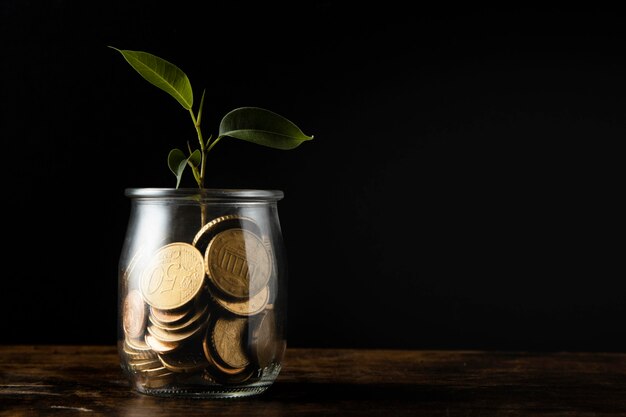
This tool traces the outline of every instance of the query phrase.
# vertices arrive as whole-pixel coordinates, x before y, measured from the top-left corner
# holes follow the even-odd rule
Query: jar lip
[[[184,199],[201,197],[204,200],[265,200],[276,201],[282,199],[284,195],[283,191],[271,189],[249,189],[223,188],[205,188],[201,189],[197,188],[149,188],[144,187],[142,188],[126,188],[124,191],[125,196],[132,198],[180,198]]]

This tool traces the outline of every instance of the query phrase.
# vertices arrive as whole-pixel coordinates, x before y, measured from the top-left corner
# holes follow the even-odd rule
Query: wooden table
[[[372,350],[288,349],[280,376],[273,386],[261,396],[231,400],[168,399],[142,395],[131,391],[121,371],[115,346],[0,346],[0,416],[150,416],[369,416],[626,416],[626,353],[535,353],[513,352]]]

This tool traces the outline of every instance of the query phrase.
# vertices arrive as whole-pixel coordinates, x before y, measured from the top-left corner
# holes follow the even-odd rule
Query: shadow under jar
[[[286,347],[285,330],[287,270],[277,204],[284,196],[279,190],[131,188],[124,191],[131,201],[131,210],[119,263],[118,314],[118,348],[121,366],[128,378],[132,388],[141,393],[167,397],[223,398],[257,395],[268,389],[278,376]]]

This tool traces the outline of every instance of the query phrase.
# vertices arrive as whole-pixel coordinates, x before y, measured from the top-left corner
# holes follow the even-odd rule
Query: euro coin
[[[222,364],[215,358],[216,354],[213,349],[212,332],[209,328],[202,342],[205,358],[210,365],[204,370],[203,379],[212,382],[227,384],[233,384],[245,382],[247,380],[254,374],[255,370],[248,366],[240,368],[233,368]]]
[[[141,277],[141,291],[146,302],[151,306],[161,310],[172,310],[183,306],[193,299],[203,286],[205,272],[204,267],[203,257],[199,250],[190,244],[182,242],[174,242],[159,248],[150,260]]]
[[[236,301],[227,300],[218,296],[214,297],[215,302],[228,311],[236,315],[243,316],[251,316],[263,311],[267,304],[269,299],[269,287],[265,286],[259,293],[252,297],[241,300],[234,300]]]
[[[126,335],[131,338],[140,338],[144,333],[146,321],[146,306],[140,291],[136,290],[129,291],[124,300],[123,307],[123,328]]]
[[[156,353],[141,339],[133,339],[125,338],[123,345],[123,350],[126,355],[130,361],[150,359],[156,358]]]
[[[197,233],[192,241],[192,245],[199,249],[204,254],[210,241],[220,232],[232,228],[240,228],[252,231],[254,233],[260,234],[260,229],[257,223],[251,218],[239,215],[225,215],[216,218],[205,224]]]
[[[161,362],[158,358],[150,358],[152,359],[140,360],[136,360],[129,362],[129,366],[132,370],[137,371],[142,371],[140,372],[147,371],[153,369],[161,368],[163,366]]]
[[[168,353],[159,354],[158,356],[164,367],[173,372],[182,372],[187,373],[197,371],[206,368],[209,364],[204,354],[200,340],[196,340],[197,343],[191,344],[188,348]]]
[[[190,309],[161,310],[150,306],[150,312],[149,317],[151,321],[153,320],[164,325],[175,325],[187,319],[194,314],[194,310]]]
[[[150,334],[146,334],[145,337],[146,344],[154,351],[158,353],[165,353],[170,352],[175,350],[181,346],[177,343],[169,342],[163,342],[157,339]]]
[[[255,234],[247,230],[239,228],[233,228],[222,231],[213,238],[206,250],[204,259],[209,279],[218,290],[231,297],[238,299],[242,299],[255,296],[267,285],[272,271],[272,262],[269,252],[261,239]]]
[[[248,327],[246,318],[238,318],[220,317],[215,322],[212,328],[212,332],[211,337],[213,350],[216,354],[218,360],[228,367],[237,369],[244,368],[250,363],[250,361],[244,347],[244,341],[247,336]]]
[[[207,317],[208,309],[208,304],[206,304],[199,310],[195,311],[191,317],[184,321],[175,323],[163,323],[159,321],[151,315],[150,318],[151,325],[153,325],[163,330],[170,332],[182,332],[186,330],[194,328],[198,324]]]
[[[149,335],[150,335],[159,341],[168,344],[177,344],[183,342],[183,341],[192,337],[199,333],[204,329],[208,316],[207,316],[202,323],[198,323],[198,325],[194,327],[184,329],[184,331],[170,331],[162,329],[153,325],[149,325],[147,328]]]

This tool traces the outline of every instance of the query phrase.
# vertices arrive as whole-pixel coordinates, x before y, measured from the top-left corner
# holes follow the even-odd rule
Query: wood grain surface
[[[147,396],[132,391],[122,373],[115,346],[0,346],[0,416],[147,416],[151,417],[170,416],[430,416],[626,416],[626,353],[537,353],[515,352],[315,349],[288,348],[280,377],[269,390],[257,397],[229,400],[172,399]]]

